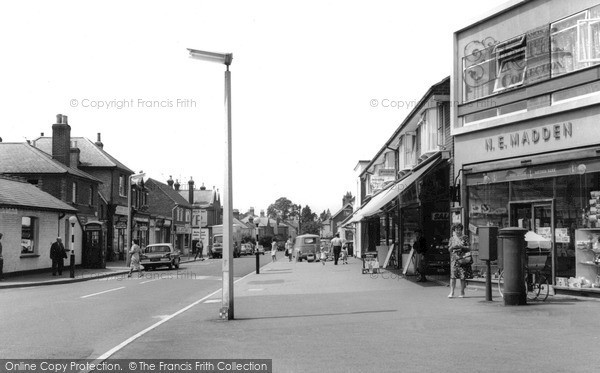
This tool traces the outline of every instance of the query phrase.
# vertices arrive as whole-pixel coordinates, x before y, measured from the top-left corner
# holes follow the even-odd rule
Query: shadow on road
[[[250,320],[273,319],[299,318],[312,317],[323,317],[348,315],[365,314],[388,313],[397,312],[397,310],[373,310],[369,311],[362,311],[348,312],[334,313],[312,314],[293,315],[277,316],[251,317],[243,318],[235,318],[239,321]]]

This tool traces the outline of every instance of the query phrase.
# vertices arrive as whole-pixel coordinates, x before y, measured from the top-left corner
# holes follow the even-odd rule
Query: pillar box
[[[520,305],[526,305],[526,292],[524,274],[525,250],[525,241],[524,237],[527,230],[522,228],[510,227],[499,230],[499,237],[502,241],[504,271],[504,302],[505,306]]]

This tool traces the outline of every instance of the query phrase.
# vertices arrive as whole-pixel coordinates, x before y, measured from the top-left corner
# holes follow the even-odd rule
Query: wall
[[[70,237],[66,237],[65,221],[67,224],[69,215],[58,221],[59,213],[17,209],[13,210],[9,213],[0,211],[0,230],[4,235],[2,239],[4,264],[3,271],[5,273],[43,269],[51,268],[51,261],[49,257],[50,247],[59,234],[62,238],[66,249],[70,249]],[[40,256],[21,258],[21,217],[28,216],[37,218],[38,226],[37,233],[39,238],[36,240],[37,247],[36,253]],[[79,224],[75,224],[75,252],[76,264],[81,264],[81,242],[82,232]],[[65,259],[65,264],[67,267],[70,259]]]

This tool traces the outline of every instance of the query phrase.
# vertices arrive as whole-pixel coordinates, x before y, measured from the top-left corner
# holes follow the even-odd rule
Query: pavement
[[[375,274],[362,274],[362,260],[349,257],[349,264],[290,262],[283,258],[262,267],[259,274],[251,273],[235,282],[234,297],[235,320],[219,320],[221,291],[173,316],[168,322],[129,340],[111,353],[109,359],[154,358],[163,354],[172,359],[273,359],[273,372],[361,372],[368,371],[391,372],[532,372],[593,372],[600,363],[597,347],[600,342],[600,323],[596,320],[600,304],[598,300],[564,295],[550,296],[546,302],[533,302],[525,306],[505,306],[495,289],[492,302],[486,301],[483,284],[472,283],[467,287],[466,298],[448,298],[449,288],[446,282],[439,279],[422,283],[401,275],[398,271],[385,271]],[[56,283],[60,281],[32,274],[31,278],[6,278],[0,284],[28,286]],[[121,267],[111,267],[96,274],[109,276],[127,269]]]

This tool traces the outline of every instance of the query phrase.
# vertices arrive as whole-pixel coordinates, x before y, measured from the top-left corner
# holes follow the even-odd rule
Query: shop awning
[[[439,162],[433,161],[415,171],[414,171],[407,176],[379,194],[370,201],[361,211],[362,217],[368,217],[376,214],[382,211],[382,208],[395,199],[412,184],[429,170],[433,168]]]

